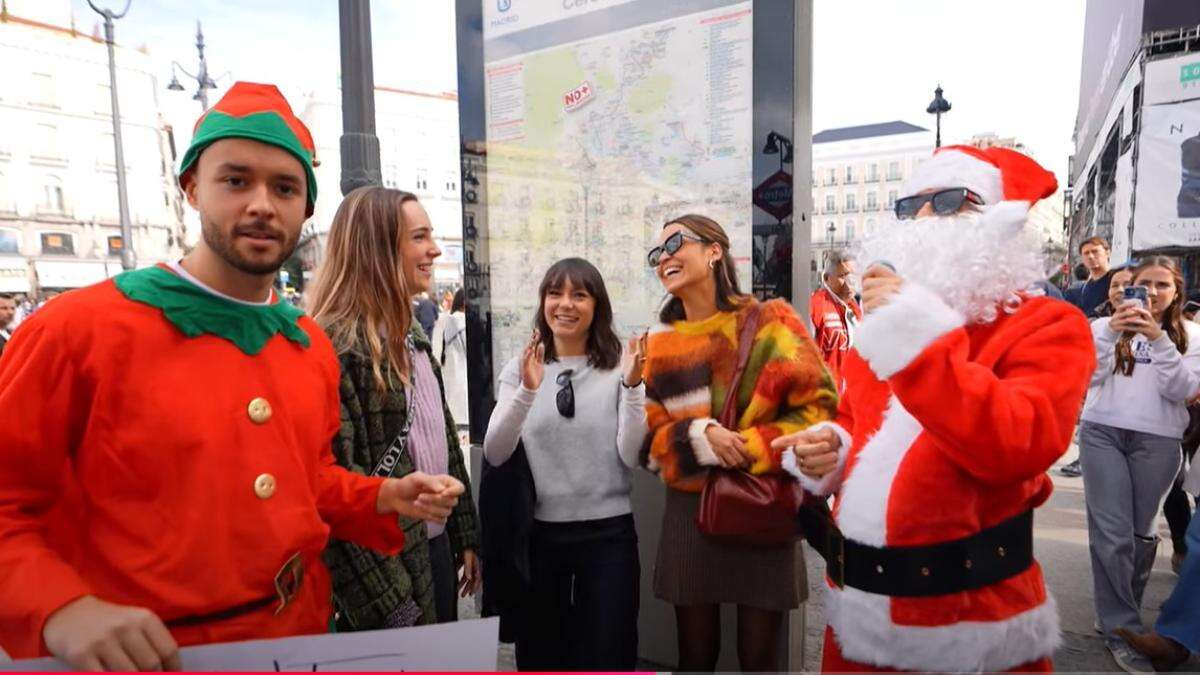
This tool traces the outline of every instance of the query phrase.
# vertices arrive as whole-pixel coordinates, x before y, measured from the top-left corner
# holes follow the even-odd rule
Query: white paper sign
[[[489,618],[402,629],[332,634],[196,646],[181,649],[181,661],[184,671],[324,672],[334,671],[495,671],[497,664],[499,618]],[[0,664],[0,671],[69,671],[66,665],[52,657]]]
[[[1135,253],[1166,247],[1194,247],[1200,245],[1200,100],[1143,107],[1139,148],[1132,248]]]

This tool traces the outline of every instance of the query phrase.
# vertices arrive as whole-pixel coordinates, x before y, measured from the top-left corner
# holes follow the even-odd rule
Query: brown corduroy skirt
[[[695,522],[701,495],[668,489],[661,533],[654,574],[654,590],[656,597],[675,605],[740,604],[762,609],[781,611],[797,608],[807,597],[807,582],[802,549],[798,540],[791,545],[772,547],[727,545],[710,540],[700,533]]]

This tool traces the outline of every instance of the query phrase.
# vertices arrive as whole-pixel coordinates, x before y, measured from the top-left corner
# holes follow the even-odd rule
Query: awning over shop
[[[31,292],[31,286],[28,265],[24,258],[0,258],[0,293],[27,293]]]
[[[44,288],[78,288],[100,282],[120,272],[121,268],[120,263],[111,263],[92,261],[35,261],[34,265],[39,287]]]

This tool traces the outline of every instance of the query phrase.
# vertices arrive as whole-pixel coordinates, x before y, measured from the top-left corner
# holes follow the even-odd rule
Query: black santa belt
[[[180,617],[165,622],[168,627],[175,628],[205,625],[235,618],[256,612],[272,605],[276,606],[274,614],[278,615],[289,605],[302,589],[304,574],[304,559],[298,551],[286,561],[277,573],[274,580],[275,594],[266,596],[225,609],[205,614]]]
[[[802,510],[802,524],[806,537],[826,560],[828,577],[839,589],[846,586],[870,593],[895,597],[928,597],[982,588],[1015,576],[1033,565],[1033,510],[1028,511],[968,537],[926,546],[896,547],[876,547],[845,539],[831,518],[805,517]]]

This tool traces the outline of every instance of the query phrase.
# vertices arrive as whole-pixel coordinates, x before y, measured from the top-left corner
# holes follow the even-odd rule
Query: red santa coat
[[[809,488],[824,493],[839,489],[833,514],[847,539],[874,546],[926,546],[970,536],[1046,502],[1053,488],[1045,472],[1068,446],[1095,359],[1086,319],[1068,304],[1044,298],[1027,299],[1014,314],[1003,313],[994,323],[966,325],[963,317],[928,290],[908,283],[891,303],[870,315],[860,327],[857,346],[844,363],[846,390],[834,428],[843,439],[840,468],[820,483],[802,478]],[[1060,640],[1057,610],[1036,562],[1024,572],[988,587],[933,597],[892,597],[830,586],[826,602],[827,620],[846,659],[879,666],[920,671],[993,671],[1007,669],[1052,655]]]
[[[312,341],[307,348],[276,333],[256,356],[244,353],[228,340],[207,334],[190,338],[165,319],[160,309],[128,299],[109,281],[56,298],[20,327],[0,361],[0,537],[0,646],[17,658],[46,653],[41,631],[48,616],[68,603],[89,593],[109,602],[149,608],[166,622],[180,645],[326,632],[331,608],[330,580],[320,556],[331,534],[393,555],[403,547],[403,534],[394,515],[382,516],[374,511],[381,480],[352,473],[336,466],[330,444],[339,426],[338,362],[328,338],[308,316],[297,321]],[[172,621],[224,611],[275,594],[275,573],[296,553],[306,564],[302,589],[278,615],[274,605],[229,619],[176,627]],[[272,412],[255,420],[248,405],[257,398],[267,400]],[[260,476],[273,477],[270,493],[259,489]]]

